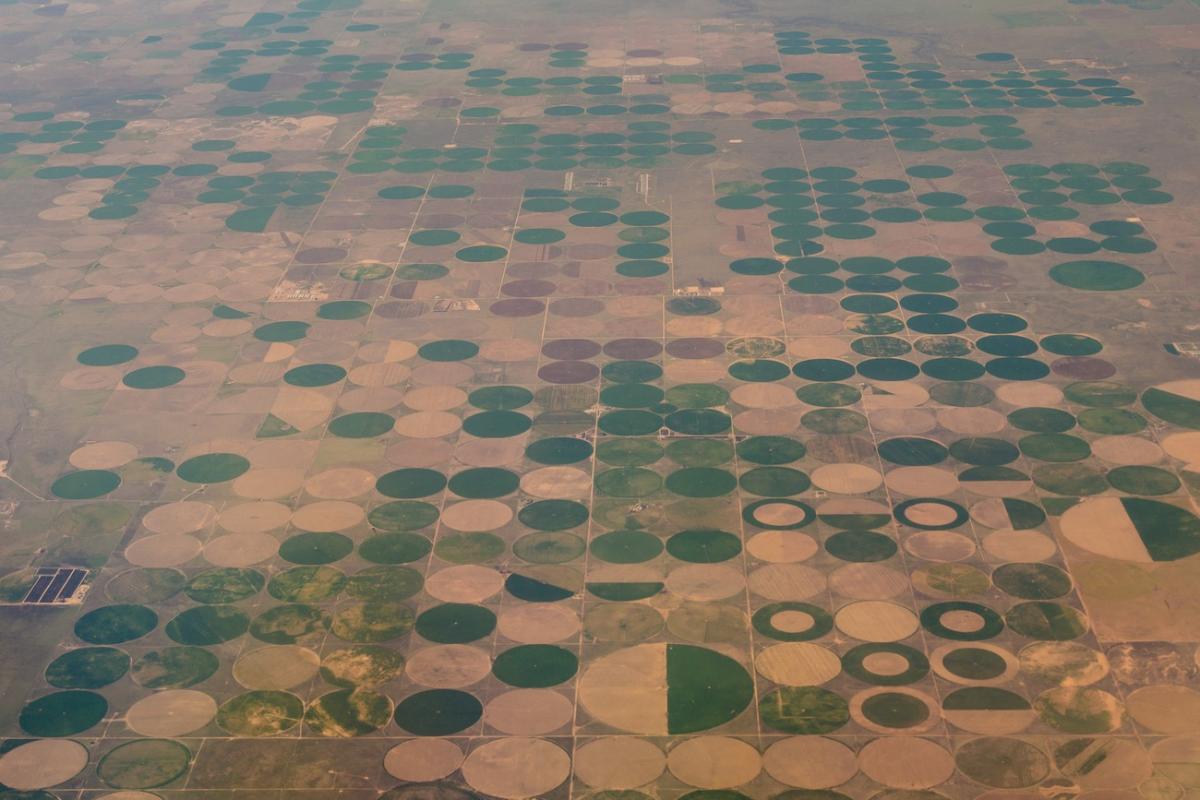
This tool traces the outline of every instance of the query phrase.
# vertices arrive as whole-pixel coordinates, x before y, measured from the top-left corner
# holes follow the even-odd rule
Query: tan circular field
[[[481,532],[493,530],[505,526],[513,517],[515,512],[507,505],[497,500],[468,500],[445,506],[441,516],[442,524],[454,530],[466,532]]]
[[[248,689],[283,690],[291,688],[311,679],[317,673],[320,663],[320,656],[311,649],[295,645],[273,645],[252,650],[241,655],[233,665],[233,675],[236,681]]]
[[[203,546],[199,539],[189,535],[168,533],[141,538],[128,545],[124,552],[125,559],[132,564],[144,567],[174,567],[188,562],[201,552]]]
[[[854,751],[840,742],[823,737],[805,736],[781,739],[768,747],[763,756],[763,765],[767,773],[776,780],[786,785],[806,789],[825,789],[846,783],[858,773],[858,766]]]
[[[485,707],[484,719],[487,724],[506,734],[528,736],[548,734],[569,725],[574,716],[574,700],[552,689],[515,689],[498,695],[489,701]]]
[[[237,533],[218,537],[211,540],[204,546],[203,554],[205,559],[215,566],[228,567],[245,567],[262,562],[274,556],[279,549],[279,540],[267,533]]]
[[[866,600],[852,603],[841,608],[835,615],[835,622],[839,630],[856,639],[869,642],[887,642],[900,641],[915,633],[918,628],[918,619],[916,614],[909,609],[891,602],[875,600]]]
[[[943,748],[932,741],[915,736],[882,736],[869,742],[859,753],[859,766],[866,775],[876,782],[895,789],[927,789],[943,783],[953,775],[955,768],[953,757]]]
[[[820,547],[812,537],[802,533],[791,531],[767,531],[753,535],[746,543],[746,551],[759,560],[776,563],[793,563],[807,560],[819,552]]]
[[[705,789],[721,789],[735,787],[748,783],[757,777],[763,766],[760,754],[753,746],[739,739],[723,736],[698,736],[678,743],[668,753],[667,765],[671,773],[686,784]]]
[[[790,686],[816,686],[827,682],[841,673],[841,662],[837,654],[817,644],[798,642],[773,645],[762,650],[754,660],[755,668],[762,676],[773,682]]]
[[[593,740],[582,745],[575,751],[573,767],[575,776],[588,785],[598,789],[611,790],[631,789],[648,784],[659,778],[666,766],[666,755],[654,744],[648,740],[626,737],[612,737]]]
[[[409,679],[418,684],[436,688],[460,688],[476,684],[490,674],[491,660],[487,652],[476,647],[465,645],[440,645],[427,648],[411,653],[406,664],[406,673]]]
[[[89,759],[88,750],[79,743],[66,739],[43,739],[33,741],[9,751],[0,757],[0,784],[15,790],[34,790],[54,786],[68,781],[84,769]]]
[[[435,781],[446,777],[459,768],[465,757],[459,745],[447,739],[431,738],[406,740],[388,750],[384,757],[384,769],[391,775],[400,780],[415,782]]]
[[[561,748],[545,740],[523,737],[515,737],[489,741],[475,749],[468,755],[462,766],[463,776],[471,787],[485,794],[507,799],[530,798],[553,790],[565,781],[570,774],[571,760]]]
[[[192,533],[208,527],[217,517],[217,511],[207,503],[196,501],[183,501],[157,506],[146,514],[142,521],[143,526],[156,533]]]
[[[215,716],[217,711],[216,701],[204,692],[184,689],[160,691],[143,698],[132,705],[126,713],[125,720],[131,729],[144,736],[155,737],[179,737],[205,727]]]
[[[540,604],[512,605],[501,611],[498,620],[498,629],[502,635],[514,641],[528,644],[560,642],[576,636],[582,624],[576,612],[562,605]]]
[[[424,588],[432,597],[447,603],[479,603],[501,591],[505,580],[504,576],[494,569],[476,565],[461,565],[440,570],[428,576]]]

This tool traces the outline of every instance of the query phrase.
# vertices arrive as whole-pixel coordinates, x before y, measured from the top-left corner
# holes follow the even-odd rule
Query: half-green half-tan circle
[[[1189,510],[1157,500],[1131,497],[1100,497],[1086,500],[1067,510],[1061,520],[1063,535],[1075,544],[1093,553],[1118,560],[1146,563],[1178,560],[1200,552],[1200,519]]]
[[[579,696],[582,706],[597,720],[629,732],[652,735],[692,733],[716,727],[734,718],[748,706],[753,696],[753,683],[747,671],[735,660],[715,651],[691,645],[658,643],[640,645],[624,649],[598,659],[589,666],[580,681]]]

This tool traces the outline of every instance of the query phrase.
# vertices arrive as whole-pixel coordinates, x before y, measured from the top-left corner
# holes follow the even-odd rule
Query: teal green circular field
[[[373,438],[384,434],[392,430],[395,422],[392,416],[381,412],[354,412],[334,418],[329,424],[329,432],[337,437],[354,439],[365,438]]]
[[[330,320],[349,320],[358,318],[368,315],[372,308],[371,304],[361,301],[333,301],[324,303],[318,307],[316,314],[318,318]]]
[[[1134,288],[1142,284],[1146,278],[1139,270],[1124,264],[1108,261],[1092,260],[1067,262],[1053,267],[1049,274],[1054,281],[1070,288],[1092,291],[1121,291]]]
[[[130,656],[122,650],[112,647],[86,647],[70,650],[53,660],[46,669],[45,676],[47,683],[60,689],[96,689],[110,684],[120,679],[129,669],[131,665]]]
[[[158,615],[151,609],[144,606],[132,604],[119,604],[100,607],[85,614],[76,621],[73,632],[80,639],[91,644],[104,645],[118,644],[140,638],[151,632],[158,625]]]
[[[375,485],[376,491],[388,497],[400,499],[410,499],[426,497],[440,492],[448,485],[444,475],[436,470],[421,468],[406,468],[386,473],[378,478]]]
[[[663,552],[664,545],[658,537],[644,531],[628,530],[605,533],[592,540],[588,547],[592,555],[606,562],[621,564],[641,563],[651,560]]]
[[[475,343],[463,340],[441,340],[422,345],[418,350],[418,355],[426,360],[439,362],[458,361],[464,360],[474,357],[479,351],[479,346]]]
[[[254,336],[262,341],[271,342],[287,342],[299,340],[305,337],[310,327],[308,323],[297,321],[280,321],[266,324],[254,330]]]
[[[317,387],[329,385],[336,383],[344,378],[347,370],[339,366],[331,364],[310,364],[290,369],[283,377],[284,381],[289,384],[302,387]]]
[[[410,695],[397,703],[394,712],[394,720],[401,729],[417,736],[445,736],[458,733],[473,726],[483,715],[483,704],[473,695],[467,692],[453,689],[433,689],[418,692]]]
[[[579,462],[590,457],[593,451],[592,445],[585,440],[569,437],[553,437],[536,441],[527,446],[526,455],[535,462],[546,465],[562,465]]]
[[[736,448],[737,454],[741,459],[755,464],[772,465],[788,464],[804,457],[806,450],[804,445],[794,439],[783,436],[755,436],[744,439],[738,443]]]
[[[53,495],[62,499],[70,500],[93,499],[110,493],[118,488],[121,482],[120,476],[113,472],[105,470],[81,470],[63,475],[53,483],[50,490]]]
[[[323,565],[337,561],[349,555],[353,548],[353,540],[343,534],[323,532],[305,532],[291,536],[282,543],[279,549],[279,556],[289,562],[302,565]]]
[[[576,527],[587,521],[589,514],[587,507],[580,503],[567,500],[542,500],[527,505],[518,512],[518,518],[525,525],[536,530],[549,531],[565,530]]]
[[[742,550],[741,540],[738,536],[725,531],[709,529],[696,529],[682,531],[671,536],[666,542],[666,550],[674,558],[691,563],[717,563],[729,560],[739,555]]]
[[[529,417],[514,411],[485,411],[466,418],[463,422],[463,430],[474,436],[482,438],[506,438],[519,435],[529,430],[532,426],[532,421]]]
[[[667,476],[665,483],[666,488],[673,493],[692,498],[705,498],[722,496],[731,493],[737,486],[737,478],[727,471],[710,467],[691,467],[678,470]]]
[[[899,549],[896,542],[885,534],[867,530],[846,530],[835,533],[824,542],[825,550],[837,558],[847,562],[866,563],[884,561],[895,555]]]
[[[137,348],[124,344],[110,344],[92,347],[80,352],[76,357],[78,362],[86,366],[94,366],[98,367],[118,365],[132,360],[137,357],[139,352]]]
[[[460,260],[466,262],[488,262],[497,261],[506,257],[508,253],[506,249],[495,245],[477,245],[461,249],[454,255]]]
[[[129,388],[142,390],[164,388],[177,384],[186,377],[185,371],[177,367],[166,365],[157,365],[138,369],[126,374],[122,379],[122,383]]]
[[[742,474],[739,480],[740,488],[753,495],[769,497],[785,497],[802,493],[811,486],[811,480],[804,472],[789,467],[777,466],[766,466],[752,469]]]
[[[493,411],[498,410],[512,410],[523,407],[533,401],[534,397],[533,393],[523,387],[513,386],[489,386],[472,391],[468,398],[468,402],[477,408]]]
[[[250,462],[242,456],[232,453],[211,453],[190,458],[179,465],[176,471],[177,476],[183,480],[192,483],[204,484],[221,483],[235,479],[250,469]]]
[[[108,703],[103,696],[95,692],[79,690],[67,690],[44,695],[26,704],[19,714],[18,723],[25,732],[37,737],[59,737],[76,735],[96,725],[108,712]]]
[[[219,644],[241,636],[249,629],[250,623],[249,617],[239,609],[227,606],[202,606],[182,611],[163,628],[168,637],[181,645],[206,646]]]
[[[496,625],[496,615],[490,610],[481,606],[457,603],[447,603],[430,608],[423,612],[416,618],[415,629],[418,634],[431,641],[446,644],[459,644],[478,640],[490,635]]]
[[[384,533],[369,537],[358,546],[358,553],[366,561],[381,564],[396,564],[409,563],[421,560],[432,550],[432,542],[423,536],[416,534],[396,532],[397,533]]]
[[[492,672],[495,677],[506,684],[520,688],[544,688],[560,684],[570,679],[578,669],[578,661],[575,655],[568,650],[552,645],[531,644],[514,647],[497,655],[493,662]]]

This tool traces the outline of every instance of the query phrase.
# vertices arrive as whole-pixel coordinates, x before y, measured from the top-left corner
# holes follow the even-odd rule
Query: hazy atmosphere
[[[678,2],[467,2],[432,0],[0,0],[0,800],[1189,800],[1200,796],[1200,105],[1200,0],[682,0]]]

